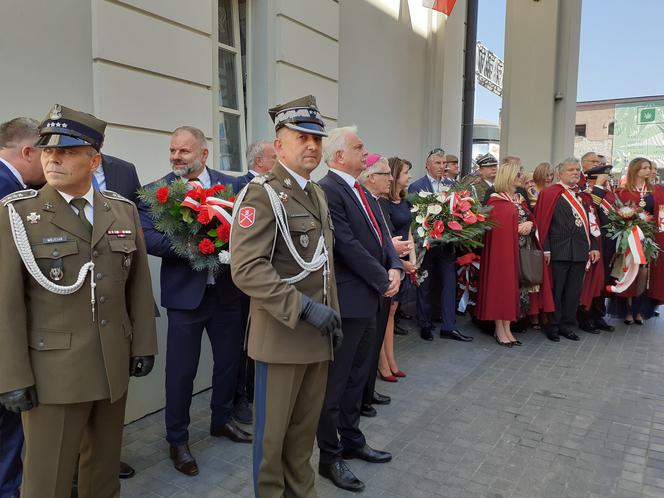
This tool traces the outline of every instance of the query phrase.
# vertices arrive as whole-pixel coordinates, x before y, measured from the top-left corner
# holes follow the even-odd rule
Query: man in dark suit
[[[267,174],[275,164],[277,160],[276,153],[272,142],[265,140],[260,140],[250,144],[247,148],[246,155],[248,168],[248,172],[244,175],[237,177],[238,183],[238,191],[241,189],[256,176]]]
[[[255,177],[269,173],[278,160],[273,143],[266,140],[260,140],[250,144],[247,148],[246,155],[248,170],[247,174],[236,177],[237,185],[235,192],[239,192],[243,188]],[[249,399],[253,398],[253,392],[254,364],[252,359],[248,357],[244,349],[237,384],[233,412],[233,417],[239,422],[251,425],[253,418],[252,411],[249,405]],[[245,330],[249,312],[249,297],[243,293],[241,299],[244,322],[242,326]]]
[[[226,436],[235,442],[251,443],[251,435],[239,428],[231,418],[236,381],[240,364],[244,334],[240,304],[240,293],[233,283],[228,270],[214,277],[206,272],[194,271],[186,260],[175,255],[167,236],[155,229],[147,206],[141,202],[139,208],[149,254],[162,258],[160,278],[161,286],[161,304],[168,312],[168,330],[166,368],[166,438],[170,446],[170,455],[176,469],[187,475],[197,475],[199,470],[188,446],[189,411],[200,354],[202,334],[206,329],[211,344],[214,363],[212,386],[210,434],[216,437]],[[185,126],[177,129],[172,134],[170,146],[170,160],[173,171],[161,179],[169,184],[179,177],[189,181],[198,180],[206,189],[215,184],[233,185],[234,178],[205,167],[208,153],[205,135],[197,128]]]
[[[324,141],[323,156],[331,171],[319,182],[327,196],[330,213],[335,230],[334,258],[344,340],[330,368],[325,399],[318,427],[317,438],[320,451],[319,473],[340,488],[355,491],[363,491],[364,485],[345,464],[344,458],[359,458],[370,462],[381,463],[391,461],[391,454],[373,449],[367,443],[359,425],[363,391],[368,378],[371,350],[375,340],[376,318],[381,297],[392,297],[398,292],[403,267],[390,241],[391,237],[383,223],[379,224],[376,217],[380,213],[376,200],[355,180],[366,166],[366,151],[355,127],[333,129]]]
[[[452,246],[436,246],[426,251],[420,268],[427,270],[430,276],[423,281],[417,289],[416,311],[421,338],[428,341],[433,341],[433,328],[430,290],[431,286],[431,278],[439,278],[441,285],[441,294],[440,298],[442,319],[440,337],[466,342],[472,341],[473,337],[465,335],[455,328],[456,324],[456,252]],[[436,193],[447,190],[451,187],[451,181],[444,176],[445,166],[445,151],[441,148],[436,148],[429,152],[426,162],[426,175],[412,183],[409,187],[409,193],[424,191]]]
[[[39,137],[39,122],[30,118],[20,117],[11,120],[0,125],[0,199],[14,192],[25,189],[28,185],[36,187],[41,186],[45,180],[40,160],[41,149],[33,147]],[[8,410],[0,403],[0,469],[0,497],[18,497],[22,476],[21,454],[23,443],[23,434],[20,414]]]
[[[546,332],[548,339],[558,343],[560,335],[577,342],[580,338],[572,331],[576,324],[576,315],[587,263],[594,264],[600,260],[599,239],[591,233],[590,218],[586,207],[577,194],[577,187],[580,177],[581,169],[578,161],[574,158],[568,158],[557,166],[556,171],[559,182],[543,190],[538,197],[535,214],[540,238],[543,246],[545,263],[550,265],[552,274],[555,309]]]
[[[137,192],[141,187],[136,168],[134,164],[113,156],[102,154],[102,162],[94,173],[93,184],[96,190],[110,190],[118,193],[138,205],[138,199]]]

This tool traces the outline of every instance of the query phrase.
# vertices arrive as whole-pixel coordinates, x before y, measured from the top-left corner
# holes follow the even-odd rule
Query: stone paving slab
[[[397,336],[397,360],[408,376],[394,384],[378,381],[377,390],[393,397],[390,406],[377,406],[378,417],[362,419],[361,426],[370,445],[393,452],[393,462],[381,465],[352,460],[348,464],[366,484],[366,491],[357,496],[401,498],[438,497],[544,498],[664,497],[664,320],[651,318],[644,326],[615,324],[616,332],[593,335],[578,331],[582,341],[553,343],[534,330],[519,336],[524,347],[505,348],[461,318],[461,329],[476,338],[472,344],[446,340],[422,341],[414,325],[409,336]],[[200,475],[188,478],[173,469],[164,437],[163,411],[126,426],[123,443],[123,459],[135,467],[138,475],[122,483],[122,498],[210,498],[254,496],[251,485],[251,446],[209,436],[209,391],[197,395],[192,402],[191,448],[200,468]],[[347,497],[354,494],[335,488],[328,480],[317,477],[316,490],[322,498]],[[316,450],[311,463],[316,469],[318,460]]]

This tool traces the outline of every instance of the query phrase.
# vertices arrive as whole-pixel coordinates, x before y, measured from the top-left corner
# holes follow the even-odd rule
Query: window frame
[[[213,76],[212,95],[213,117],[213,149],[214,153],[213,168],[219,171],[226,171],[230,173],[242,173],[247,171],[245,152],[247,145],[247,125],[245,110],[245,98],[243,84],[243,73],[241,49],[241,38],[239,16],[239,0],[230,0],[234,46],[219,42],[219,1],[215,0],[212,5],[213,15],[213,59],[212,64]],[[221,145],[219,135],[219,127],[223,119],[224,113],[238,117],[240,162],[238,170],[223,170],[220,160]],[[238,109],[229,108],[221,105],[219,94],[221,87],[219,79],[219,52],[220,48],[233,54],[235,66],[235,80]],[[249,48],[247,44],[247,80],[249,80]],[[250,2],[246,1],[246,14],[247,20],[250,14],[249,8]],[[249,32],[245,31],[248,40]],[[251,25],[247,21],[247,28]]]

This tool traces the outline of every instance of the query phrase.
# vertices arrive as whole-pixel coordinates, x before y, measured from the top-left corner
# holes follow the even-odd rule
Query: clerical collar
[[[306,178],[295,172],[285,165],[283,162],[279,161],[279,162],[284,168],[296,181],[300,187],[304,190],[304,189],[309,181],[310,180]]]
[[[91,183],[90,188],[86,194],[82,196],[76,196],[76,197],[56,189],[56,190],[63,198],[69,205],[73,199],[78,197],[82,197],[88,202],[90,206],[95,207],[93,202],[94,198],[94,189]]]

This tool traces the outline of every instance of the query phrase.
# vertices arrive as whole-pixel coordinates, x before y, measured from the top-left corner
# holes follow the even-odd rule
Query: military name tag
[[[66,242],[68,237],[64,236],[58,236],[60,237],[55,237],[43,238],[42,241],[43,244],[51,244],[55,243]]]
[[[307,248],[309,244],[309,238],[308,234],[302,234],[299,239],[302,246],[302,247]]]

